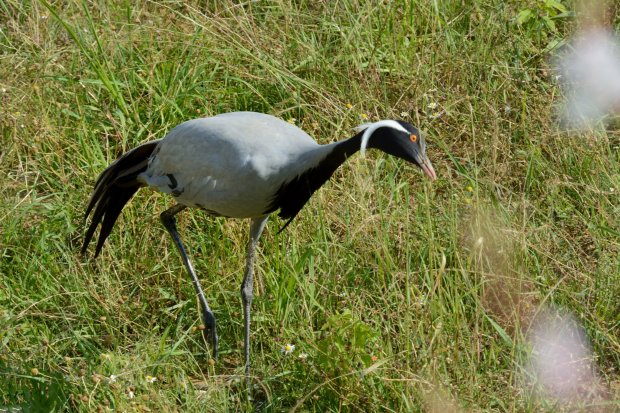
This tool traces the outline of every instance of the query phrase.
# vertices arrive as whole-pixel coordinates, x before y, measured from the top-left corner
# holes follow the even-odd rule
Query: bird
[[[299,127],[272,115],[253,112],[231,112],[186,121],[173,128],[161,139],[146,142],[121,155],[102,172],[97,179],[84,216],[85,221],[93,213],[85,234],[82,250],[84,255],[96,231],[100,227],[94,258],[98,256],[122,210],[139,188],[146,186],[172,196],[177,203],[160,214],[161,222],[169,233],[191,278],[201,309],[204,326],[204,337],[212,348],[213,358],[217,358],[219,345],[215,316],[209,305],[176,226],[176,214],[188,208],[200,208],[215,217],[249,219],[250,226],[246,254],[245,271],[240,290],[244,316],[244,343],[245,375],[249,378],[250,366],[250,328],[254,265],[256,248],[269,216],[277,211],[279,216],[286,221],[279,232],[286,228],[314,194],[347,159],[359,151],[364,154],[367,148],[377,149],[419,167],[428,178],[435,181],[436,173],[426,153],[425,139],[418,129],[409,123],[399,120],[383,120],[359,126],[352,137],[327,144],[319,144]]]

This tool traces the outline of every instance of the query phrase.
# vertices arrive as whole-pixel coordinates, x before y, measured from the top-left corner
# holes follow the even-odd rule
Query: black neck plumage
[[[351,156],[360,150],[362,132],[353,137],[339,142],[333,145],[333,150],[330,152],[314,166],[308,169],[292,179],[282,184],[275,194],[272,202],[269,208],[265,213],[270,213],[280,209],[279,216],[284,219],[288,220],[280,230],[280,232],[286,228],[308,201],[315,191],[319,189],[324,183],[328,181],[335,171],[341,165]]]

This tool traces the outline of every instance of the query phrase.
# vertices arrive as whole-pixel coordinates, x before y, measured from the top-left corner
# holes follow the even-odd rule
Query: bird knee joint
[[[249,302],[252,300],[253,296],[253,290],[252,286],[242,286],[241,289],[241,295],[244,302]]]

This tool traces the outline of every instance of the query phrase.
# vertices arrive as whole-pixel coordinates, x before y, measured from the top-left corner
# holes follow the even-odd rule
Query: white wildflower
[[[289,343],[289,344],[284,345],[281,350],[281,352],[285,355],[289,355],[293,353],[295,349],[295,345]]]

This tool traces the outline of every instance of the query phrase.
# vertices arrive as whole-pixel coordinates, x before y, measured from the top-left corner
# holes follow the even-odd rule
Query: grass
[[[371,151],[366,159],[356,157],[343,166],[284,233],[276,236],[279,220],[272,217],[260,243],[252,341],[255,408],[266,411],[554,411],[573,408],[540,396],[529,369],[527,332],[537,313],[554,307],[573,314],[585,330],[595,356],[600,389],[586,389],[581,408],[613,411],[620,401],[620,225],[620,132],[611,121],[606,129],[575,133],[560,131],[555,120],[561,97],[544,48],[565,38],[576,24],[567,17],[556,18],[555,31],[533,18],[526,26],[515,22],[524,5],[520,1],[450,2],[271,1],[267,2],[27,2],[7,0],[0,4],[0,275],[0,411],[18,407],[25,411],[250,411],[243,388],[241,303],[239,293],[248,222],[212,219],[198,210],[181,214],[179,226],[219,322],[222,355],[214,364],[200,334],[198,304],[179,257],[157,217],[172,201],[155,192],[140,191],[124,212],[98,260],[78,254],[84,229],[82,215],[96,176],[121,153],[139,143],[160,137],[182,120],[236,110],[262,111],[292,120],[322,143],[345,138],[362,119],[406,118],[427,133],[428,151],[440,178],[431,185],[415,168]],[[296,345],[295,353],[285,358],[279,349],[288,342]]]

